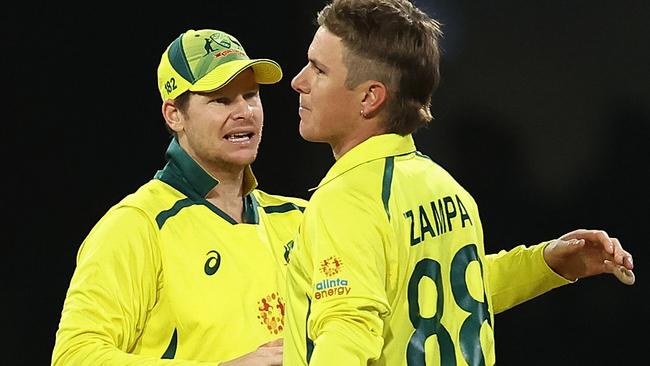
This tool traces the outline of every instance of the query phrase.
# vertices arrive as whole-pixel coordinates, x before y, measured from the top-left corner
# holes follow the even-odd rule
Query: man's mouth
[[[242,142],[246,142],[252,139],[254,135],[252,132],[241,132],[243,133],[239,133],[227,134],[225,137],[228,141],[237,143]]]

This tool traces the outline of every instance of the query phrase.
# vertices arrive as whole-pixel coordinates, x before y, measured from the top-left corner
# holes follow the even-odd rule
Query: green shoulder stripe
[[[195,201],[189,198],[185,198],[176,202],[173,207],[167,210],[160,212],[156,217],[156,221],[160,230],[166,221],[180,212],[184,208],[194,205],[201,205],[206,207],[218,215],[231,224],[235,225],[237,222],[224,212],[215,206],[210,204],[206,201],[200,202]]]
[[[186,198],[176,202],[170,209],[160,212],[156,217],[156,221],[160,230],[166,221],[166,220],[172,217],[177,214],[180,210],[184,208],[194,204],[194,202],[190,198]]]
[[[304,211],[305,207],[299,206],[293,203],[288,202],[280,205],[269,206],[263,207],[265,213],[281,213],[288,212],[294,210],[298,210],[302,212]]]
[[[383,205],[390,222],[391,217],[389,208],[389,204],[391,189],[393,175],[394,165],[394,157],[391,156],[386,158],[383,177],[382,186],[382,199]]]

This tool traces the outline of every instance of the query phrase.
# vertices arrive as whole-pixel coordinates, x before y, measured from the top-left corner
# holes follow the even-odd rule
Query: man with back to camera
[[[290,256],[287,273],[288,297],[284,365],[412,365],[495,365],[494,314],[577,279],[604,273],[613,273],[624,282],[634,283],[632,256],[603,230],[576,230],[531,247],[520,246],[492,255],[485,255],[480,217],[474,198],[439,165],[417,151],[411,134],[431,121],[430,102],[438,80],[440,24],[406,0],[333,0],[318,13],[318,28],[309,47],[307,65],[293,78],[292,87],[300,94],[300,134],[305,140],[329,144],[336,160],[310,198]]]

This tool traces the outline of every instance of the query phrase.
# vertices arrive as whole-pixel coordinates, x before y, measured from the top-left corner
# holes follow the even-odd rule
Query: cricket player
[[[406,0],[334,0],[318,14],[318,27],[307,53],[308,62],[291,83],[300,96],[300,134],[307,141],[329,143],[336,161],[310,197],[299,232],[289,256],[287,319],[284,364],[289,366],[354,365],[422,366],[492,365],[496,363],[493,315],[557,287],[596,273],[612,273],[616,268],[633,269],[632,259],[616,239],[599,230],[576,230],[554,240],[493,255],[485,254],[481,217],[474,198],[445,169],[417,150],[412,134],[432,119],[429,109],[432,94],[438,82],[440,24]]]
[[[151,180],[108,210],[86,237],[78,251],[77,263],[65,300],[52,356],[52,365],[122,366],[127,365],[280,365],[282,361],[282,336],[284,328],[285,302],[283,287],[287,256],[305,205],[301,199],[268,194],[259,190],[251,166],[257,155],[263,127],[263,111],[260,95],[260,84],[274,84],[282,78],[282,70],[276,62],[268,59],[250,59],[236,37],[218,30],[203,29],[185,31],[169,45],[162,55],[158,69],[158,84],[166,126],[173,136],[166,153],[167,163]]]

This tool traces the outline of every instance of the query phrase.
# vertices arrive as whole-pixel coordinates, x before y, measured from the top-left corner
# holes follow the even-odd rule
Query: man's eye
[[[217,98],[213,100],[213,101],[220,104],[225,104],[225,105],[229,104],[230,100],[227,98]]]
[[[317,74],[322,74],[323,72],[323,70],[321,69],[313,63],[310,63],[312,70]]]

